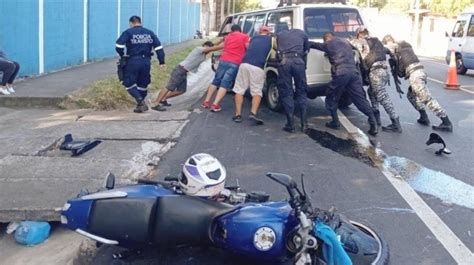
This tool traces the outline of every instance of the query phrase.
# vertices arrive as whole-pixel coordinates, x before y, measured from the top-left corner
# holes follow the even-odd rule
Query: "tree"
[[[245,11],[261,9],[262,7],[260,2],[262,2],[259,0],[232,0],[235,1],[235,13],[237,13]]]
[[[465,9],[470,6],[474,4],[474,0],[427,0],[423,1],[423,6],[430,9],[432,13],[435,13],[443,15],[450,17],[454,17],[456,16]]]

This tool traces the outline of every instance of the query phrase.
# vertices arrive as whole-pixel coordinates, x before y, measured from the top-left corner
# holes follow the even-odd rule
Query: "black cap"
[[[231,26],[231,30],[232,32],[237,31],[241,32],[242,31],[240,25],[236,24],[234,24]]]
[[[139,16],[133,15],[135,16],[131,16],[129,20],[129,22],[134,23],[141,23],[141,18]]]

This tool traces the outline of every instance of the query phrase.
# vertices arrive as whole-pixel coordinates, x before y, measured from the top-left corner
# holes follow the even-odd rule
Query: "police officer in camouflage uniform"
[[[382,43],[376,37],[369,37],[369,33],[367,29],[361,26],[356,32],[358,38],[351,40],[351,44],[358,50],[361,55],[363,64],[368,76],[369,84],[368,93],[376,120],[378,126],[381,126],[381,121],[380,117],[379,104],[381,104],[392,121],[392,124],[382,127],[383,131],[402,132],[400,121],[390,97],[386,90],[386,87],[389,82],[389,66],[386,60],[386,51]]]
[[[432,125],[433,130],[453,132],[453,128],[452,124],[448,117],[446,112],[434,98],[432,98],[431,94],[427,87],[427,76],[422,65],[413,50],[410,44],[404,41],[396,42],[391,35],[386,35],[383,39],[383,44],[386,46],[391,57],[390,62],[392,69],[399,76],[409,80],[410,86],[408,89],[407,98],[416,110],[420,112],[420,118],[416,121],[423,125],[429,126],[430,121],[425,110],[426,105],[435,115],[441,119],[442,123],[438,126]]]

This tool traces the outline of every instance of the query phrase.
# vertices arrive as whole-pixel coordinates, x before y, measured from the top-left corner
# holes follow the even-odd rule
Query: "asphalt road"
[[[240,125],[232,122],[232,96],[228,95],[223,103],[223,111],[219,113],[204,111],[193,114],[177,145],[161,159],[158,179],[170,174],[178,176],[182,164],[189,155],[202,152],[210,153],[220,159],[226,167],[228,174],[227,183],[234,183],[237,179],[246,190],[266,190],[274,200],[286,199],[287,195],[285,189],[263,176],[268,171],[287,173],[297,178],[303,172],[306,176],[306,183],[313,200],[313,205],[322,208],[336,207],[350,218],[363,222],[377,229],[389,243],[391,251],[391,264],[457,264],[449,252],[425,224],[420,217],[399,194],[379,169],[370,166],[357,159],[345,156],[324,147],[304,133],[289,134],[282,131],[285,116],[262,108],[260,115],[266,122],[264,126],[255,126],[245,119]],[[434,97],[438,99],[454,123],[454,133],[440,133],[454,154],[447,156],[436,156],[433,149],[424,144],[432,130],[416,124],[417,114],[406,98],[400,99],[393,88],[390,93],[400,116],[404,132],[400,134],[382,132],[374,139],[387,155],[407,158],[429,169],[441,172],[468,185],[471,189],[474,184],[473,174],[474,120],[474,95],[464,91],[447,91],[437,82],[429,81],[428,85]],[[444,202],[436,196],[418,192],[421,197],[472,253],[474,249],[474,213],[472,208]],[[189,249],[185,251],[175,251],[161,255],[153,254],[150,259],[132,264],[249,264],[238,260],[222,251],[202,249]],[[328,117],[321,99],[312,100],[309,108],[313,127],[323,124]],[[429,76],[442,82],[446,79],[447,68],[441,61],[423,60]],[[367,131],[366,119],[352,106],[343,112],[355,126]],[[106,264],[107,257],[114,249],[102,249],[94,264]],[[472,74],[458,78],[467,90],[474,83]],[[439,123],[437,118],[429,113],[432,123]],[[388,118],[382,110],[384,124],[388,123]],[[243,108],[248,111],[249,101]]]

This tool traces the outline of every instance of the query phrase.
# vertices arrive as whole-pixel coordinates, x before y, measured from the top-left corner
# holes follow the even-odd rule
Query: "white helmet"
[[[212,197],[220,193],[224,188],[226,176],[226,171],[222,164],[214,157],[208,154],[200,153],[201,154],[196,154],[187,159],[183,167],[182,173],[179,182],[181,190],[186,194],[192,196]]]

